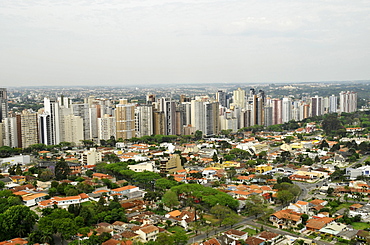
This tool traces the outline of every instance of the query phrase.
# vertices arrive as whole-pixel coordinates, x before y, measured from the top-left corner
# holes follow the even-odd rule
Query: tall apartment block
[[[352,91],[345,91],[347,92],[342,91],[339,95],[340,97],[340,112],[344,112],[348,113],[355,112],[357,109],[357,93]]]
[[[133,137],[135,137],[135,104],[129,103],[128,103],[127,99],[121,99],[119,103],[119,104],[116,105],[115,115],[116,119],[116,138],[118,139],[122,138],[123,139],[129,139]]]
[[[39,116],[39,131],[40,143],[42,143],[46,145],[55,145],[60,143],[60,110],[58,102],[54,99],[46,98],[44,98],[44,112],[40,115]]]
[[[7,117],[8,113],[8,108],[7,93],[7,89],[5,88],[0,88],[0,121],[1,123],[2,119]]]

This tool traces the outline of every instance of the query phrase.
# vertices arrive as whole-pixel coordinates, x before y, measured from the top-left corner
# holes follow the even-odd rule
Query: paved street
[[[275,228],[274,228],[254,222],[252,217],[247,217],[249,218],[244,218],[243,220],[234,226],[247,225],[255,227],[259,227],[263,226],[264,230],[266,230],[279,234],[283,235],[287,235],[299,238],[299,237],[314,241],[312,239],[308,238],[304,235],[298,235],[285,231]],[[214,236],[216,234],[226,231],[230,229],[230,225],[226,227],[218,227],[210,232],[209,232],[208,236],[204,233],[199,235],[192,238],[188,241],[188,244],[191,244],[195,242],[201,242],[205,240],[208,237]],[[319,241],[315,240],[316,243],[322,245],[328,245],[332,244],[332,243],[324,241]]]

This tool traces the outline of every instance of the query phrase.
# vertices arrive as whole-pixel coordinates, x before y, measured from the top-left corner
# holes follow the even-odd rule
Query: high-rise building
[[[57,98],[60,107],[69,108],[71,107],[72,101],[70,98],[66,97],[65,98],[62,94],[62,96],[58,97],[58,100]]]
[[[71,142],[77,145],[80,145],[84,139],[83,130],[83,120],[81,117],[70,114],[64,116],[64,141],[69,142]]]
[[[272,106],[265,106],[264,111],[264,125],[267,127],[272,125],[273,119],[273,111]]]
[[[5,88],[0,88],[0,121],[1,123],[2,119],[8,117],[8,108],[7,93],[7,89]]]
[[[154,133],[153,124],[153,106],[150,104],[146,105],[140,105],[136,107],[135,112],[135,120],[136,136],[138,137],[142,137],[146,135],[151,135]]]
[[[225,92],[221,90],[219,90],[216,94],[216,101],[218,101],[220,105],[221,106],[223,107],[227,107],[227,101],[226,92]]]
[[[102,140],[108,140],[113,136],[115,139],[116,137],[116,122],[115,117],[111,116],[112,115],[105,114],[103,117],[99,118],[98,119],[98,138],[99,142]]]
[[[16,117],[7,117],[9,118],[5,118],[2,120],[3,128],[3,143],[5,146],[14,147],[18,147],[18,137],[17,122]]]
[[[191,100],[191,98],[187,97],[187,96],[183,94],[181,95],[180,96],[180,103],[186,102],[190,102]]]
[[[339,95],[340,97],[340,112],[344,112],[348,113],[355,112],[357,109],[357,93],[352,91],[348,91],[346,92],[342,91]]]
[[[157,134],[164,135],[166,131],[165,120],[165,113],[162,111],[154,111],[153,116],[154,114],[153,126],[154,134],[157,135]]]
[[[250,94],[248,98],[248,102],[251,106],[252,117],[251,120],[251,125],[263,125],[264,123],[264,114],[265,100],[265,96],[264,91],[260,90],[258,94],[256,94],[254,89],[250,89]]]
[[[337,96],[333,95],[332,94],[329,98],[329,113],[336,113],[337,111]]]
[[[316,95],[316,96],[311,98],[311,116],[319,116],[323,114],[324,109],[323,102],[323,98]]]
[[[116,121],[116,138],[119,139],[129,139],[135,136],[135,104],[130,103],[125,99],[121,99],[119,103],[119,104],[116,105],[115,115]]]
[[[202,131],[204,135],[212,135],[216,134],[220,131],[219,110],[219,102],[213,102],[207,101],[203,99],[191,100],[191,121],[192,121],[191,125],[195,127],[196,130]]]
[[[80,116],[83,120],[83,126],[84,138],[85,140],[89,140],[91,139],[90,134],[90,119],[89,104],[87,103],[80,103],[76,104],[72,104],[72,107],[73,115],[78,116]]]
[[[46,145],[55,145],[60,143],[60,110],[58,102],[54,99],[46,98],[44,98],[44,112],[40,115],[39,116],[39,131],[40,143],[42,143]]]
[[[278,124],[282,124],[282,101],[279,99],[273,99],[271,100],[272,112],[272,123],[273,125]]]
[[[92,104],[89,109],[89,120],[90,132],[89,139],[97,141],[98,139],[98,116],[100,113],[100,109],[98,105],[94,104]]]
[[[182,122],[183,126],[187,126],[191,124],[191,102],[183,102],[185,103],[181,103],[182,111],[183,112],[182,115]]]
[[[167,135],[174,135],[177,133],[176,126],[177,125],[176,120],[176,102],[169,98],[162,97],[162,98],[158,100],[158,111],[163,112],[164,112],[164,126],[165,126],[164,130],[165,130],[164,134]]]
[[[63,106],[59,106],[59,116],[60,138],[60,142],[73,142],[71,141],[66,140],[66,130],[69,130],[65,125],[66,116],[73,115],[72,112],[72,108],[67,108]],[[75,143],[79,143],[81,142],[77,142],[73,141]]]
[[[238,90],[233,91],[233,104],[241,108],[245,108],[245,97],[246,95],[245,90],[244,90],[240,88],[236,89]]]
[[[304,104],[303,109],[303,115],[302,119],[308,118],[310,115],[310,105],[308,104]]]
[[[36,144],[39,142],[38,127],[38,117],[37,113],[31,110],[23,110],[21,116],[21,146],[22,148],[26,148],[30,146],[31,145]]]
[[[282,101],[282,123],[285,123],[290,121],[291,119],[292,107],[292,103],[290,98],[284,97]]]
[[[156,101],[155,96],[154,94],[147,94],[146,99],[147,104],[151,104],[155,102]]]

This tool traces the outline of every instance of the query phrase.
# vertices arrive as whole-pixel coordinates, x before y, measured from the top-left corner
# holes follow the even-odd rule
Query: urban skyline
[[[356,91],[341,91],[338,95],[333,94],[329,96],[310,95],[306,92],[304,97],[299,98],[289,95],[278,97],[266,94],[264,90],[251,88],[247,91],[241,88],[230,91],[218,90],[214,93],[203,95],[188,96],[184,94],[179,95],[179,100],[164,96],[157,96],[153,93],[147,93],[144,101],[130,100],[121,97],[118,102],[109,98],[90,96],[86,97],[81,101],[74,101],[69,97],[61,95],[54,98],[48,97],[43,97],[43,106],[36,111],[31,109],[15,112],[4,107],[8,105],[3,102],[1,115],[8,115],[2,119],[0,132],[1,138],[0,145],[25,148],[33,144],[57,145],[61,142],[72,142],[77,145],[81,145],[84,140],[91,140],[98,144],[102,141],[106,141],[112,138],[119,139],[128,139],[149,135],[194,135],[198,130],[206,136],[218,135],[223,131],[236,132],[240,129],[257,125],[267,127],[292,121],[298,122],[309,117],[321,116],[327,113],[349,113],[357,111],[358,96]],[[3,101],[8,102],[7,89],[2,87]]]

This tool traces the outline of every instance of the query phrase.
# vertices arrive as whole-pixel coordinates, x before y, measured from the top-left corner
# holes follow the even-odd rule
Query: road
[[[328,183],[330,181],[327,179],[320,179],[318,182],[314,183],[310,183],[294,181],[294,184],[298,185],[301,188],[302,192],[298,198],[300,200],[306,200],[311,198],[311,196],[309,196],[309,191],[311,191],[313,189],[322,187],[324,183]],[[352,167],[358,163],[363,164],[364,162],[368,157],[368,155],[365,155],[357,161],[347,166],[348,167]]]
[[[253,217],[247,217],[237,224],[235,226],[245,225],[249,225],[255,227],[259,227],[263,226],[264,230],[266,230],[279,234],[283,235],[287,235],[299,238],[304,238],[313,241],[317,244],[324,245],[332,245],[332,243],[324,241],[321,241],[313,240],[309,238],[304,235],[297,235],[289,232],[263,225],[254,221],[253,222]],[[210,231],[208,235],[205,233],[198,235],[192,238],[188,241],[188,244],[191,244],[195,242],[201,242],[212,236],[221,232],[225,232],[231,228],[229,226],[225,227],[224,226],[222,227],[218,227],[214,230]]]
[[[297,182],[293,182],[300,187],[302,191],[297,200],[306,200],[311,198],[312,196],[309,195],[309,191],[313,189],[322,187],[324,184],[329,182],[328,179],[321,179],[315,183]],[[188,244],[191,244],[195,242],[200,242],[211,236],[216,234],[222,232],[226,231],[230,229],[230,227],[218,227],[208,233],[208,235],[205,233],[196,236],[192,238],[188,241]],[[296,237],[299,237],[311,240],[303,235],[297,235],[278,229],[265,226],[264,225],[264,229],[283,235],[288,235]],[[260,227],[261,224],[254,222],[252,217],[248,217],[243,219],[243,220],[234,226],[246,225],[250,225],[256,227]],[[363,164],[363,162],[368,158],[367,154],[357,161],[349,165],[348,167],[351,167],[359,163]],[[314,240],[316,244],[328,245],[333,243],[324,241],[320,241]]]

